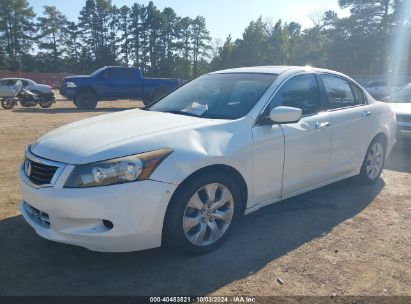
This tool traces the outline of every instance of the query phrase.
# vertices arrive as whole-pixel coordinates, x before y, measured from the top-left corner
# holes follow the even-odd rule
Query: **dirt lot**
[[[18,211],[20,197],[17,180],[17,170],[23,156],[24,147],[45,132],[69,122],[88,117],[137,106],[137,102],[102,102],[95,111],[82,112],[74,108],[70,102],[59,101],[52,109],[31,108],[27,109],[18,108],[12,111],[0,110],[0,295],[208,295],[411,295],[411,148],[398,145],[387,164],[381,180],[374,186],[360,186],[353,180],[344,181],[265,208],[243,219],[228,242],[218,250],[207,255],[195,257],[187,257],[166,248],[123,254],[95,253],[78,247],[50,242],[42,239],[25,223]],[[284,284],[277,282],[279,277]]]

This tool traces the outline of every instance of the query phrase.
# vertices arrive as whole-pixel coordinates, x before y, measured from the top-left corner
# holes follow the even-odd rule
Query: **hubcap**
[[[225,186],[218,183],[211,183],[213,184],[208,184],[196,191],[190,199],[184,211],[183,224],[183,228],[185,235],[190,242],[197,246],[204,246],[212,244],[218,240],[227,230],[232,220],[234,211],[234,201],[231,191]]]
[[[374,179],[378,177],[378,176],[382,170],[384,157],[384,152],[383,148],[381,144],[377,142],[373,144],[367,156],[366,166],[366,170],[367,174],[370,179]]]

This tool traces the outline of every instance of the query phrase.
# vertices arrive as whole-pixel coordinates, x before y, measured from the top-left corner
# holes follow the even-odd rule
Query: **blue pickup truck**
[[[60,87],[60,94],[65,97],[73,101],[76,106],[81,109],[92,109],[96,107],[98,101],[108,100],[129,99],[138,99],[143,101],[145,105],[159,98],[180,85],[181,81],[179,79],[159,78],[143,78],[142,74],[139,68],[133,67],[103,67],[90,75],[84,76],[72,76],[66,77]]]

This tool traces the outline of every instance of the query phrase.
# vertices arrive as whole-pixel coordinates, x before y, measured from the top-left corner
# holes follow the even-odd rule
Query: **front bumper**
[[[66,98],[71,100],[75,97],[77,93],[77,89],[75,88],[69,88],[65,86],[61,86],[59,92],[60,90],[60,95],[61,95]]]
[[[41,237],[54,241],[81,246],[95,251],[114,252],[122,252],[142,250],[160,246],[161,242],[163,223],[167,205],[176,186],[171,184],[148,180],[132,183],[90,188],[67,189],[59,186],[59,182],[51,186],[37,188],[27,183],[23,169],[20,169],[20,184],[23,200],[21,207],[21,211],[24,218],[35,230]],[[109,221],[113,224],[112,229],[104,224],[103,220]],[[67,172],[63,172],[60,176],[67,176]]]

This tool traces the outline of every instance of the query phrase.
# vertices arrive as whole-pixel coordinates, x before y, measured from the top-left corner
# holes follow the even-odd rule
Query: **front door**
[[[282,187],[282,197],[285,198],[304,191],[304,189],[317,185],[325,181],[329,178],[329,168],[330,160],[332,131],[329,113],[324,112],[324,104],[322,100],[316,76],[312,73],[303,73],[295,76],[285,82],[277,92],[269,104],[269,110],[281,105],[300,108],[303,116],[298,123],[280,124],[284,137],[284,163]]]

